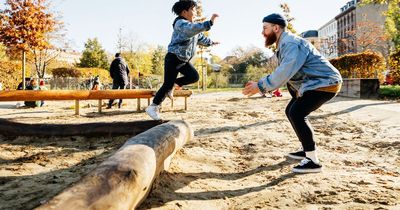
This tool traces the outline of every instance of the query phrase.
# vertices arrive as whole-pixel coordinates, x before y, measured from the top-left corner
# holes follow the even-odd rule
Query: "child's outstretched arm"
[[[188,37],[192,37],[202,32],[210,30],[211,26],[214,24],[215,20],[218,16],[217,14],[213,14],[210,20],[199,23],[193,23],[185,20],[181,20],[176,23],[174,27],[175,27],[175,31],[176,30]]]
[[[209,38],[207,37],[202,33],[200,33],[198,37],[198,45],[207,46],[215,45],[219,44],[219,42],[213,41]]]

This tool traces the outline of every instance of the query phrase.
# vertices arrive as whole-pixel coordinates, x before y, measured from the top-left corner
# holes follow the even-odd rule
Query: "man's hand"
[[[246,87],[242,90],[242,94],[247,95],[249,97],[250,97],[255,94],[260,93],[261,95],[261,93],[258,87],[258,83],[253,81],[249,81],[245,86]]]
[[[220,16],[217,14],[213,14],[211,18],[211,20],[213,23],[214,24],[215,23],[215,19]]]

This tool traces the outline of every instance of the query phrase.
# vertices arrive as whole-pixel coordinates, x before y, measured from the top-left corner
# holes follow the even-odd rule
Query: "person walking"
[[[321,172],[322,166],[317,156],[317,152],[315,140],[314,131],[308,119],[308,115],[336,96],[340,90],[342,82],[342,78],[338,70],[324,57],[318,52],[314,46],[307,41],[291,33],[286,30],[287,22],[283,15],[274,13],[263,18],[263,29],[262,34],[265,39],[265,45],[266,47],[276,43],[276,52],[278,59],[278,67],[269,75],[257,81],[249,81],[246,85],[242,92],[245,95],[250,96],[259,93],[264,93],[277,89],[283,85],[286,84],[292,98],[286,108],[285,112],[301,144],[301,149],[295,152],[289,153],[288,157],[296,159],[302,159],[299,165],[293,167],[293,172],[302,173]]]
[[[167,96],[172,100],[174,87],[179,90],[184,84],[185,85],[197,82],[199,80],[199,76],[196,70],[190,61],[195,54],[196,47],[197,45],[208,46],[219,44],[219,42],[214,42],[203,34],[203,32],[210,30],[219,14],[213,14],[209,20],[202,22],[194,23],[194,19],[197,3],[192,0],[180,0],[173,5],[172,10],[178,17],[174,21],[172,25],[173,27],[173,32],[171,41],[168,47],[168,52],[165,57],[164,80],[162,87],[157,92],[151,105],[146,108],[146,112],[153,120],[160,120],[161,118],[159,113],[161,104]],[[178,73],[181,73],[183,76],[177,79]]]
[[[128,66],[121,56],[121,53],[115,53],[115,58],[112,62],[110,66],[110,75],[113,80],[113,84],[112,89],[125,89],[128,84],[128,79],[129,73],[130,71]],[[111,109],[114,101],[114,99],[110,99],[108,104],[107,109]],[[118,108],[121,108],[122,104],[122,99],[119,99]]]

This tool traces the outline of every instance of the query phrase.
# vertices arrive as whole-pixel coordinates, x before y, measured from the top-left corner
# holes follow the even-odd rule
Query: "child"
[[[26,90],[39,90],[38,83],[37,85],[37,81],[36,79],[32,79],[29,84],[26,88]],[[25,101],[24,103],[26,107],[32,108],[37,107],[39,107],[41,103],[40,101]]]
[[[197,82],[199,80],[199,76],[196,70],[190,62],[190,61],[195,54],[196,46],[197,44],[205,46],[209,46],[219,44],[218,42],[213,42],[201,33],[209,30],[218,16],[217,14],[213,14],[210,20],[198,23],[193,23],[195,13],[195,9],[197,5],[195,1],[191,0],[180,0],[173,5],[172,10],[178,16],[173,23],[173,32],[171,41],[168,47],[168,52],[165,57],[164,78],[164,82],[162,86],[156,94],[151,105],[146,108],[146,112],[153,120],[160,120],[161,118],[159,114],[160,106],[167,95],[172,99],[173,97],[173,89],[175,84],[177,90],[178,89],[185,85]],[[183,75],[183,77],[177,78],[179,72]]]
[[[45,83],[44,80],[41,80],[39,84],[39,90],[48,90],[46,86],[45,87]],[[40,106],[40,107],[44,106],[45,102],[44,104],[44,101],[41,101]]]

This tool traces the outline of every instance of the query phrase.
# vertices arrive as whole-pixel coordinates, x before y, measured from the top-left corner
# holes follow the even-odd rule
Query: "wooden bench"
[[[107,99],[137,99],[137,111],[140,111],[140,99],[147,99],[150,106],[150,100],[155,94],[155,90],[137,89],[130,89],[128,90],[22,90],[0,91],[0,101],[37,101],[41,100],[45,101],[54,100],[75,100],[75,114],[79,116],[79,108],[80,110],[79,101],[82,100],[98,100],[98,111],[101,112],[102,110],[102,100]],[[185,97],[185,110],[187,110],[187,98],[192,95],[192,91],[188,90],[178,90],[174,92],[174,97]],[[173,101],[172,104],[173,107]]]

